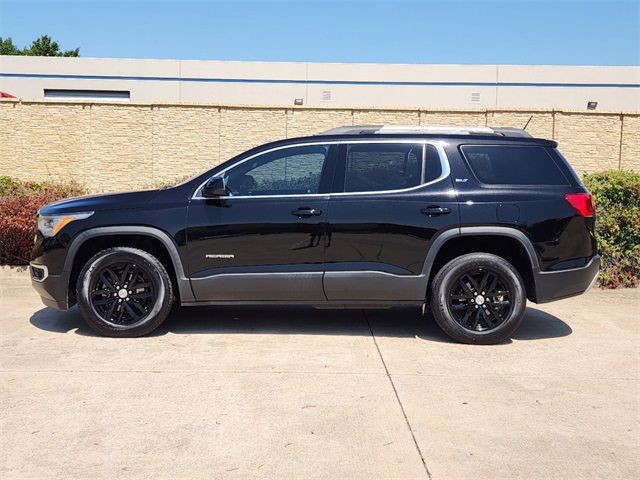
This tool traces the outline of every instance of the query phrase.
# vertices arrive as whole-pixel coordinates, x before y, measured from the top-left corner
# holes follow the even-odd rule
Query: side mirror
[[[227,195],[227,191],[225,186],[225,182],[223,177],[214,177],[208,181],[203,189],[202,193],[204,197],[219,197]]]

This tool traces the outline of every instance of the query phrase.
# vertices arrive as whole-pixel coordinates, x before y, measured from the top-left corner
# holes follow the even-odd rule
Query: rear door
[[[459,226],[458,206],[449,175],[449,169],[444,151],[438,145],[417,141],[355,141],[341,144],[329,206],[327,222],[327,246],[325,250],[324,290],[329,301],[422,301],[426,292],[425,263],[428,250],[438,233]]]

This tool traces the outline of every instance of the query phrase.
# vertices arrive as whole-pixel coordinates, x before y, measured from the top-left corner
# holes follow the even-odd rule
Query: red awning
[[[0,98],[16,98],[16,97],[8,93],[0,91]]]

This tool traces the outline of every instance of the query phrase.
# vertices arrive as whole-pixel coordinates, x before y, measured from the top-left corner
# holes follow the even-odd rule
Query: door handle
[[[429,216],[437,216],[445,214],[449,214],[451,211],[451,209],[446,207],[441,207],[433,205],[422,209],[420,212]]]
[[[317,216],[322,214],[322,211],[318,209],[308,208],[310,207],[301,207],[296,210],[292,211],[291,214],[300,217],[306,217]]]

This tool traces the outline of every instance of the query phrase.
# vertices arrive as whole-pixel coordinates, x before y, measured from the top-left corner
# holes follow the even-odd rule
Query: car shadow
[[[239,334],[314,335],[356,335],[417,338],[430,341],[453,343],[437,326],[431,315],[422,316],[419,309],[414,307],[399,307],[381,310],[329,310],[307,307],[259,306],[185,307],[175,306],[163,324],[148,336],[162,336],[168,333],[179,334]],[[534,340],[567,336],[573,332],[570,326],[560,319],[536,308],[528,307],[522,325],[511,338],[518,340]],[[99,336],[85,325],[77,308],[64,312],[44,308],[31,315],[30,322],[33,326],[49,332],[66,333],[73,331],[78,335]]]

